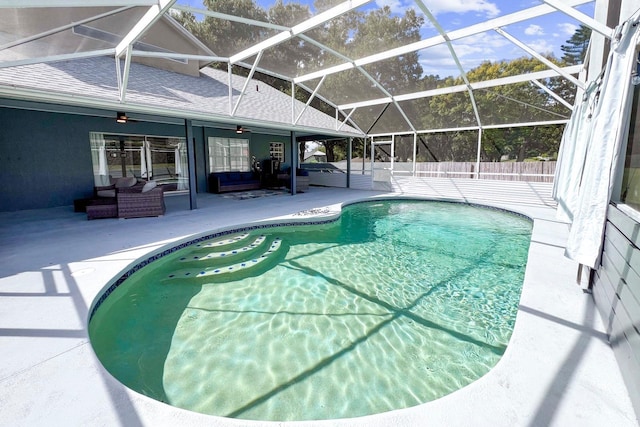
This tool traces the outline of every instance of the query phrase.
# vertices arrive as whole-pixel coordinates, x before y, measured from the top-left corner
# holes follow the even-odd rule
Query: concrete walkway
[[[197,233],[247,222],[289,215],[305,210],[378,195],[373,192],[312,187],[309,192],[292,197],[287,195],[237,201],[208,194],[198,195],[199,210],[189,211],[185,197],[167,197],[168,213],[160,218],[86,220],[85,214],[73,213],[70,207],[0,214],[0,404],[0,426],[240,426],[277,425],[281,423],[252,422],[207,416],[177,409],[128,390],[106,372],[95,357],[88,339],[86,325],[89,306],[106,283],[131,262],[167,243]],[[490,373],[468,386],[441,399],[415,407],[357,419],[282,424],[286,425],[385,426],[637,426],[638,422],[591,297],[575,284],[576,265],[562,257],[567,225],[554,221],[554,209],[540,204],[513,204],[509,200],[497,203],[535,218],[533,234],[521,303],[512,339],[501,361]],[[439,198],[459,199],[444,193]]]

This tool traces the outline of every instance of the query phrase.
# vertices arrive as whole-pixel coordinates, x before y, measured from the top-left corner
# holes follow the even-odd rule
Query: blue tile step
[[[242,237],[242,239],[227,239],[230,241],[225,245],[225,241],[209,243],[205,245],[201,245],[189,254],[179,258],[178,262],[186,263],[206,261],[208,262],[238,257],[242,255],[246,255],[251,252],[256,250],[262,246],[266,241],[266,236],[260,234],[256,239],[244,246],[235,248],[233,247],[225,247],[246,239],[246,237]],[[213,248],[221,248],[221,250],[209,250]],[[202,251],[206,249],[206,253]]]
[[[163,282],[193,278],[203,278],[230,274],[244,271],[260,265],[276,254],[282,245],[282,240],[276,237],[261,255],[243,260],[238,260],[237,262],[220,266],[210,266],[198,268],[190,268],[180,269],[173,272],[166,277]]]

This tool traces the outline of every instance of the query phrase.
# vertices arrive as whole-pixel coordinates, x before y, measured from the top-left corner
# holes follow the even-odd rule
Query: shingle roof
[[[228,76],[226,72],[207,67],[202,69],[198,78],[136,63],[131,63],[125,102],[121,109],[129,111],[131,106],[169,109],[178,117],[191,113],[214,120],[231,120],[240,122],[244,119],[272,124],[287,125],[294,129],[292,122],[291,97],[264,83],[254,79],[250,83],[233,120],[229,115]],[[41,63],[0,69],[0,87],[20,88],[72,96],[75,104],[82,104],[83,99],[91,100],[93,104],[102,101],[111,106],[120,100],[114,58],[104,57],[95,57],[50,63]],[[336,119],[309,106],[298,122],[298,127],[315,129],[335,133]],[[234,106],[247,78],[234,75],[232,79],[233,100]],[[304,103],[294,100],[296,118],[304,107]],[[345,126],[340,130],[346,134],[358,133],[355,129]]]

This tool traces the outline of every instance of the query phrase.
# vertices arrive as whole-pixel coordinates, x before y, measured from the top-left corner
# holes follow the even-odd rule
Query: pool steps
[[[163,280],[163,282],[192,278],[201,278],[228,274],[246,270],[261,264],[277,253],[282,245],[282,238],[275,238],[266,248],[266,250],[260,251],[258,256],[252,255],[262,247],[267,240],[266,236],[262,235],[258,236],[252,243],[236,249],[231,249],[226,246],[235,244],[247,238],[248,234],[216,242],[211,242],[194,248],[194,252],[203,248],[226,247],[223,251],[214,251],[202,256],[187,256],[180,258],[179,262],[194,262],[199,263],[203,262],[220,264],[215,261],[226,260],[232,261],[236,259],[235,263],[211,266],[195,266],[174,271]],[[238,260],[241,255],[242,259]]]
[[[262,245],[266,240],[266,236],[261,235],[248,245],[238,248],[227,248],[222,251],[216,251],[208,252],[201,256],[198,255],[181,257],[178,262],[190,262],[205,261],[226,258],[234,257],[253,250]],[[202,245],[197,245],[192,252],[195,254],[204,249],[208,251],[211,248],[218,248],[236,244],[246,238],[248,234],[243,237],[234,239],[225,239],[224,241],[209,243]]]
[[[195,248],[210,248],[230,245],[246,239],[251,235],[248,233],[241,233],[243,234],[236,235],[229,238],[221,239],[206,243],[200,243],[193,246]]]

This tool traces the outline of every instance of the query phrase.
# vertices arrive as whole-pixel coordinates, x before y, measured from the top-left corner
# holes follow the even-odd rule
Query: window
[[[273,159],[280,161],[282,164],[285,160],[284,145],[284,143],[278,142],[271,142],[270,145],[270,158]]]
[[[621,201],[635,210],[640,211],[640,116],[639,112],[640,106],[640,85],[635,85],[632,110],[630,117],[630,123],[623,177],[621,196]]]
[[[226,138],[210,137],[208,139],[209,167],[209,172],[242,171],[250,171],[251,165],[249,151],[249,139]]]

